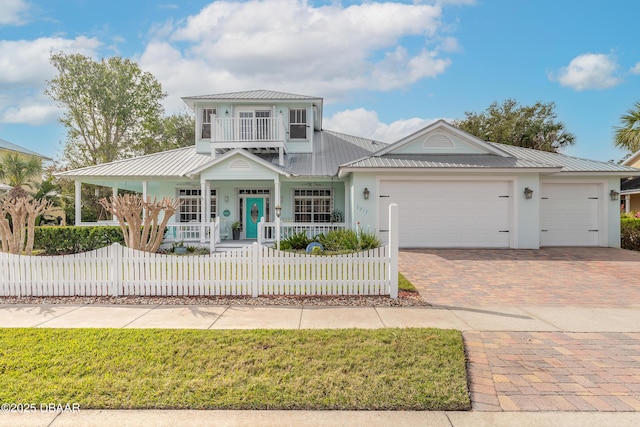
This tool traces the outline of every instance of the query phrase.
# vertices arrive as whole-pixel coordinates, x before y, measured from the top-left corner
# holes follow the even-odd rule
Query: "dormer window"
[[[211,139],[211,127],[212,119],[216,114],[216,108],[203,108],[202,120],[201,137],[203,139]]]
[[[289,109],[289,139],[307,139],[307,113],[306,109]]]

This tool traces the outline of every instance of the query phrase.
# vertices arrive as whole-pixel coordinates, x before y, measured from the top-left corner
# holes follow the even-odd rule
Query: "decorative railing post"
[[[113,296],[120,296],[121,281],[122,271],[123,247],[117,243],[113,243],[110,247],[112,253],[109,257],[112,263],[111,270],[112,278],[111,282],[112,286],[112,292],[111,292]]]
[[[257,243],[253,243],[250,249],[251,256],[249,260],[252,266],[251,284],[252,288],[252,297],[256,298],[259,296],[259,292],[261,288],[261,280],[263,268],[262,263],[262,252],[263,246]]]
[[[258,245],[262,245],[264,241],[265,231],[265,220],[264,216],[262,217],[261,217],[259,222],[257,225],[257,241]]]
[[[389,206],[389,256],[390,266],[389,270],[390,278],[389,276],[390,284],[390,298],[394,299],[398,299],[398,268],[399,246],[399,228],[398,205],[392,202]]]

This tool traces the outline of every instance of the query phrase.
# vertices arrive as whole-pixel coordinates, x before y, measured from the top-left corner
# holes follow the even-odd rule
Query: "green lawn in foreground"
[[[462,338],[459,331],[430,329],[320,330],[173,330],[75,329],[0,329],[0,402],[29,403],[78,403],[82,409],[97,408],[284,409],[369,409],[470,410]]]

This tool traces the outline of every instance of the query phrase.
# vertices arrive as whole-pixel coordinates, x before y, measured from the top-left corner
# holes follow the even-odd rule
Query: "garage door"
[[[381,181],[379,205],[380,230],[386,230],[388,226],[388,207],[390,203],[397,203],[399,207],[400,234],[399,241],[401,247],[509,247],[511,188],[509,181]]]
[[[541,231],[540,236],[540,246],[597,246],[599,242],[599,188],[598,184],[571,184],[543,183],[541,187],[540,216]]]

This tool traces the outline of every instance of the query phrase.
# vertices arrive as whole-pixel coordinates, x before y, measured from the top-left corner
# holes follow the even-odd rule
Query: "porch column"
[[[631,211],[630,206],[631,199],[629,194],[628,194],[624,196],[625,198],[625,213],[629,213]]]
[[[118,195],[118,189],[117,184],[113,184],[115,185],[112,185],[112,197],[115,199]],[[117,221],[117,217],[114,215],[112,215],[112,221]]]
[[[281,206],[281,189],[280,176],[278,175],[274,180],[274,194],[273,207],[277,206]]]
[[[345,180],[344,185],[344,221],[346,225],[346,228],[351,229],[352,227],[346,224],[351,224],[351,215],[350,188],[347,180]]]
[[[78,226],[81,224],[81,183],[78,179],[74,181],[75,187],[75,225]]]
[[[210,204],[207,203],[208,197],[208,193],[207,189],[208,187],[207,183],[205,179],[201,177],[200,183],[201,189],[201,206],[200,219],[201,217],[200,226],[200,242],[203,243],[206,241],[205,230],[205,222],[209,222],[208,210],[210,210],[206,207]]]

